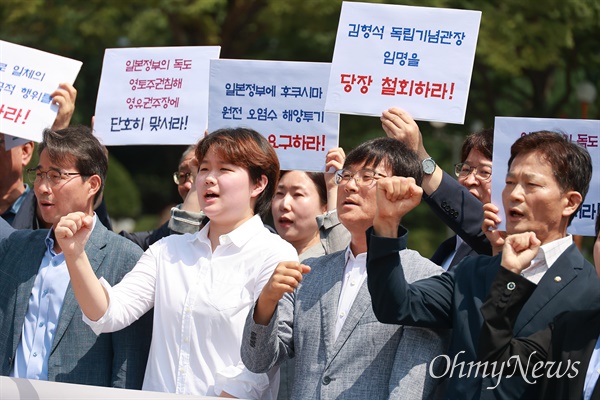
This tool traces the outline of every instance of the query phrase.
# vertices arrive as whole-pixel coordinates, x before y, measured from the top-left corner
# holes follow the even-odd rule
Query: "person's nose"
[[[291,210],[291,203],[292,197],[290,194],[286,194],[283,198],[280,205],[280,209],[284,211],[288,211]]]
[[[479,185],[480,183],[478,179],[476,177],[476,170],[472,170],[463,180],[463,185],[469,187],[467,186]]]
[[[353,176],[352,176],[345,185],[345,187],[344,189],[349,192],[354,192],[358,191],[358,187],[359,188],[356,176],[357,175]]]

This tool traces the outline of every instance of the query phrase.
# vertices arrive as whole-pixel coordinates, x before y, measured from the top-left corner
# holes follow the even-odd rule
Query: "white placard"
[[[185,145],[195,144],[204,134],[207,124],[209,60],[220,56],[220,47],[216,46],[199,47],[164,47],[108,49],[105,52],[96,106],[94,127],[95,133],[105,145],[156,144]]]
[[[210,81],[209,131],[231,127],[245,127],[253,129],[264,135],[275,149],[283,170],[325,171],[325,162],[327,151],[338,146],[339,136],[339,114],[324,112],[325,96],[330,69],[330,63],[320,63],[234,60],[211,60]]]
[[[40,400],[79,400],[83,399],[90,400],[121,400],[125,399],[129,400],[138,399],[142,400],[171,399],[190,400],[194,399],[199,400],[217,399],[217,397],[203,396],[185,395],[170,393],[162,393],[150,391],[133,390],[85,385],[62,383],[38,380],[32,380],[0,376],[0,399],[5,400],[29,400],[33,399]]]
[[[325,110],[334,112],[380,116],[383,111],[393,106],[407,110],[415,119],[463,124],[464,120],[481,15],[481,11],[476,11],[351,2],[343,2],[336,40]]]
[[[492,203],[499,207],[499,215],[503,220],[497,229],[505,231],[505,214],[502,203],[502,192],[504,188],[510,154],[510,148],[515,141],[525,134],[543,130],[559,132],[568,136],[570,140],[586,147],[592,158],[593,173],[588,192],[582,206],[568,229],[569,233],[578,235],[595,236],[595,222],[600,212],[600,149],[599,145],[600,131],[600,121],[592,120],[552,119],[530,118],[496,117],[494,129],[493,163],[492,186]]]
[[[58,88],[60,83],[68,83],[73,84],[83,63],[79,61],[4,41],[0,41],[0,132],[22,138],[39,142],[42,140],[42,133],[45,128],[51,127],[56,117],[58,106],[53,104],[50,95]]]

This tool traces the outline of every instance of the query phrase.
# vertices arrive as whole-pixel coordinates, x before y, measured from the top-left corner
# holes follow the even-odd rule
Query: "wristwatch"
[[[434,170],[435,172],[436,165],[435,161],[430,157],[423,160],[422,161],[422,167],[424,174],[429,175],[433,174]]]

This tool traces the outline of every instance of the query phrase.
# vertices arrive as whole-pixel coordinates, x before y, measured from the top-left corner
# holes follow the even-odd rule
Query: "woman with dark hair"
[[[134,268],[119,284],[112,287],[94,275],[84,250],[92,219],[76,213],[63,217],[56,230],[56,237],[64,252],[74,291],[87,322],[96,333],[116,331],[127,326],[154,307],[153,337],[143,385],[143,390],[214,396],[271,399],[276,397],[275,371],[265,374],[254,374],[247,371],[240,359],[240,347],[243,328],[247,314],[279,262],[288,260],[299,261],[293,246],[265,228],[259,215],[268,212],[279,176],[279,162],[273,149],[263,136],[253,130],[239,128],[218,130],[204,138],[195,149],[200,168],[195,181],[200,206],[210,221],[198,233],[169,236],[150,246]]]
[[[275,229],[280,236],[294,246],[298,253],[301,261],[308,258],[317,257],[343,249],[349,244],[350,234],[339,222],[335,208],[337,196],[337,189],[334,179],[334,173],[307,172],[296,170],[289,170],[282,173],[272,201],[271,210]],[[326,168],[336,170],[341,168],[345,158],[343,149],[336,148],[329,150],[326,161]]]

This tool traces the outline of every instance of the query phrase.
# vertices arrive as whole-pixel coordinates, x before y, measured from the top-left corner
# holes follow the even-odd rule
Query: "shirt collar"
[[[24,184],[25,188],[25,191],[14,201],[12,205],[8,210],[8,212],[9,212],[16,215],[25,199],[26,195],[28,194],[31,189],[27,184]]]
[[[567,248],[573,244],[573,239],[572,235],[568,235],[563,238],[558,239],[540,246],[540,250],[534,259],[534,261],[544,261],[549,269]]]
[[[237,247],[241,247],[256,235],[257,230],[265,227],[259,215],[255,215],[232,231],[219,237],[219,244],[224,245],[232,243]],[[199,232],[195,234],[189,239],[191,241],[198,240],[209,243],[208,234],[211,222],[209,221]]]
[[[352,252],[349,245],[346,249],[345,256],[345,263],[347,266],[349,262],[356,263],[357,261],[366,263],[366,259],[367,253],[361,253],[359,254],[355,257]]]

